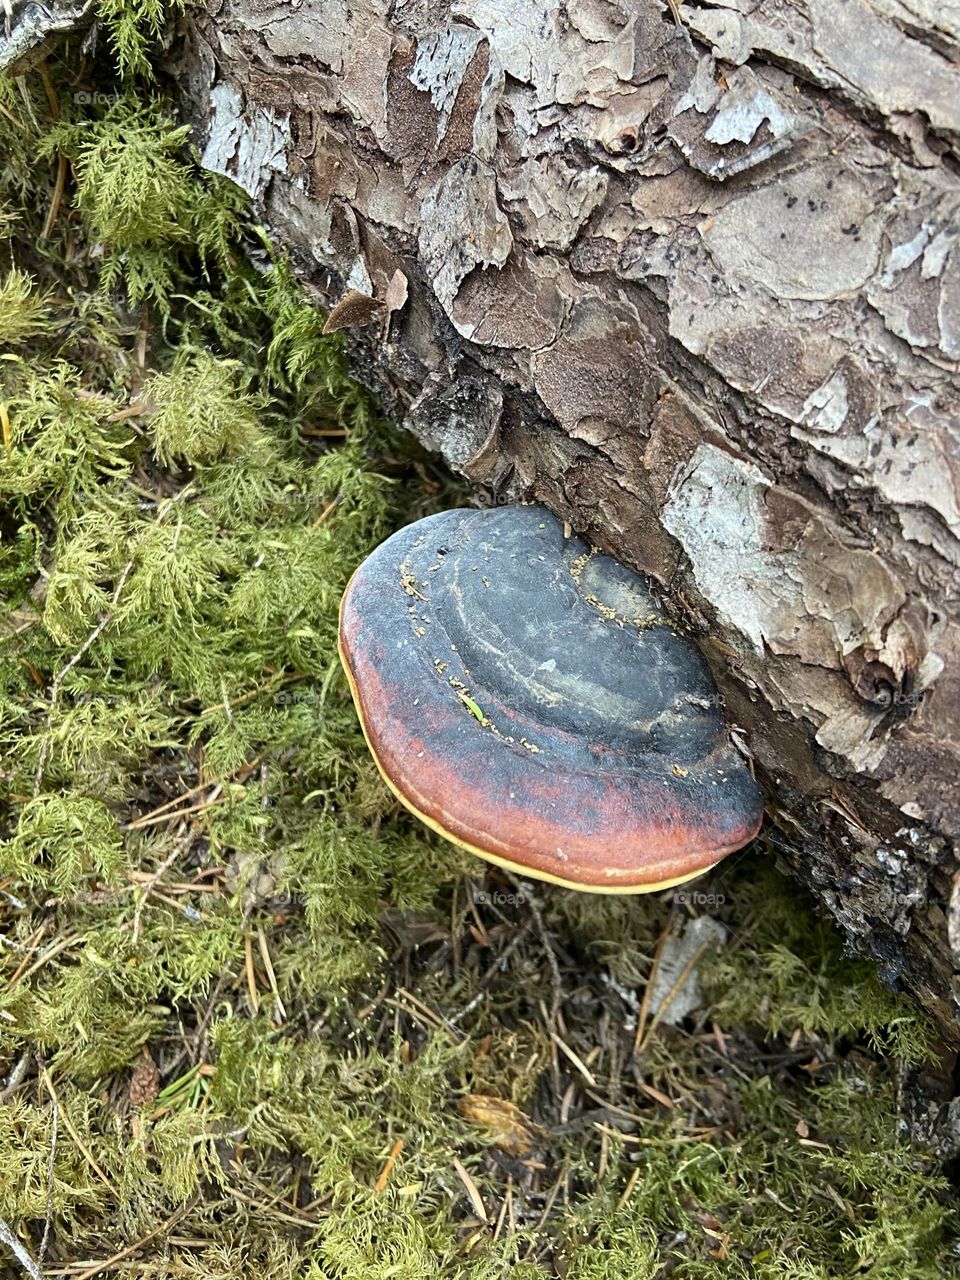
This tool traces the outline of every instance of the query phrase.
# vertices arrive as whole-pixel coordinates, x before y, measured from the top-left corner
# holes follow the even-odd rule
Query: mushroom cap
[[[341,604],[339,649],[368,745],[386,782],[404,805],[441,836],[514,872],[582,890],[627,893],[667,888],[698,875],[755,836],[762,821],[762,797],[743,759],[730,743],[715,687],[696,646],[678,632],[638,574],[565,532],[554,516],[541,506],[514,505],[487,509],[456,509],[422,519],[391,536],[359,566],[348,585]]]

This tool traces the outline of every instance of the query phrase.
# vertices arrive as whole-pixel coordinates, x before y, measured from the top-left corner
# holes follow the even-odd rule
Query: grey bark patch
[[[261,197],[274,174],[286,172],[287,118],[279,116],[270,108],[255,108],[245,115],[240,95],[229,82],[223,81],[214,87],[210,96],[211,114],[206,141],[201,160],[204,167],[229,177],[255,199]]]
[[[525,160],[517,169],[500,176],[500,188],[508,208],[512,206],[521,209],[534,219],[530,228],[530,240],[539,248],[568,249],[591,214],[602,204],[608,188],[608,178],[596,165],[585,170],[559,157],[546,157]]]
[[[648,1006],[650,1015],[662,1023],[676,1026],[701,1006],[703,999],[696,957],[704,947],[719,948],[727,942],[728,928],[706,915],[690,919],[681,933],[669,936],[664,944],[656,972],[651,982]],[[692,961],[692,967],[683,974]]]
[[[36,0],[5,0],[3,7],[3,20],[0,24],[0,69],[8,69],[18,74],[24,73],[45,56],[44,47],[61,34],[72,30],[88,21],[94,8],[93,0],[76,0],[64,2],[43,3]]]
[[[828,300],[852,293],[866,284],[878,265],[882,225],[874,198],[865,183],[849,170],[828,162],[808,167],[737,197],[721,209],[703,238],[723,271],[764,287],[780,298]]]
[[[772,136],[778,139],[794,127],[794,118],[788,115],[765,89],[750,86],[744,91],[731,90],[725,97],[713,121],[704,136],[709,141],[722,146],[732,141],[750,143],[762,124],[766,124]]]
[[[489,45],[479,31],[462,24],[454,24],[419,41],[409,78],[416,87],[430,94],[431,101],[438,114],[437,143],[451,142],[450,135],[460,123],[463,136],[454,139],[460,149],[487,160],[493,157],[496,146],[497,132],[495,115],[496,105],[503,87],[503,73],[496,59],[491,59]],[[474,67],[480,68],[483,73],[470,96],[472,101],[462,104],[461,99]]]
[[[462,281],[477,266],[501,267],[506,261],[513,242],[508,221],[497,204],[497,189],[493,171],[470,156],[459,161],[427,196],[422,204],[419,240],[422,261],[431,278],[434,292],[444,310],[457,327],[453,304]],[[464,336],[469,337],[474,325],[466,325]]]
[[[434,373],[428,379],[422,391],[411,406],[405,423],[428,447],[445,450],[451,463],[456,469],[473,477],[476,482],[497,488],[510,468],[500,452],[501,441],[500,432],[503,409],[503,396],[497,387],[463,371],[454,381]]]
[[[669,135],[677,144],[690,165],[717,181],[725,181],[786,151],[816,122],[813,113],[800,114],[782,91],[747,67],[736,68],[720,83],[715,77],[713,59],[703,58],[689,87],[674,107]]]

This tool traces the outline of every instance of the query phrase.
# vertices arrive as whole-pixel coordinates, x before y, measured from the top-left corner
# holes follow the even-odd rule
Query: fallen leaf
[[[457,1109],[468,1123],[483,1131],[496,1147],[514,1157],[523,1156],[531,1150],[537,1126],[518,1108],[509,1101],[491,1095],[469,1094],[458,1100]]]

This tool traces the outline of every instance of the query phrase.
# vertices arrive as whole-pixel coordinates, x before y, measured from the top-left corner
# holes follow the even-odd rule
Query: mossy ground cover
[[[4,1275],[413,1279],[432,1277],[604,1280],[715,1276],[918,1280],[959,1273],[954,1192],[929,1143],[938,1102],[949,1093],[950,1064],[923,1015],[843,954],[837,935],[772,867],[763,849],[733,860],[700,886],[729,930],[727,943],[699,960],[706,1004],[674,1028],[644,998],[660,946],[700,909],[667,896],[602,900],[509,881],[434,837],[397,808],[369,760],[335,655],[337,604],[352,567],[392,529],[431,510],[472,500],[439,466],[388,425],[348,375],[342,350],[231,187],[197,170],[183,129],[149,77],[146,42],[161,11],[127,2],[106,8],[123,74],[67,45],[57,61],[0,85],[0,593],[0,1237]]]

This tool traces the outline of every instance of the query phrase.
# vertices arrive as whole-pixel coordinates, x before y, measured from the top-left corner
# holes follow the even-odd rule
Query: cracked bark
[[[165,60],[206,165],[245,187],[263,221],[350,334],[358,369],[385,395],[397,418],[493,499],[539,499],[592,540],[662,583],[667,605],[698,637],[767,791],[771,843],[887,980],[912,990],[955,1040],[960,1034],[960,902],[954,846],[960,827],[960,477],[957,368],[960,357],[960,4],[915,0],[721,0],[682,7],[683,30],[652,0],[570,0],[561,11],[504,0],[302,0],[210,0],[183,22]],[[21,58],[44,32],[38,6],[15,6],[0,53]]]

